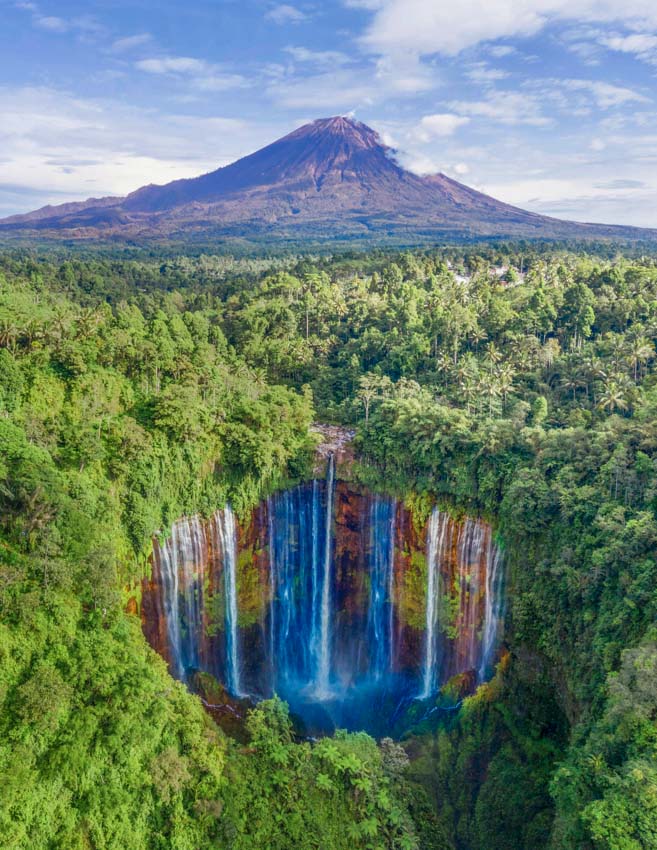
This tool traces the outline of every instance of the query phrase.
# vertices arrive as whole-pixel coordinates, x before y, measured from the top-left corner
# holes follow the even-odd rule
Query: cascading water
[[[214,550],[223,580],[225,652],[225,679],[228,690],[236,696],[241,696],[240,673],[238,658],[238,620],[236,566],[236,525],[232,510],[228,506],[222,511],[217,511],[207,525],[198,517],[183,518],[172,525],[171,536],[165,542],[154,545],[154,567],[160,578],[161,589],[157,606],[166,625],[166,650],[170,659],[172,674],[186,682],[190,673],[214,666],[207,661],[210,653],[205,641],[206,595],[206,582],[211,578],[210,553]]]
[[[456,607],[459,615],[454,626],[456,633],[457,661],[459,669],[468,670],[477,668],[480,645],[478,630],[480,605],[482,598],[481,578],[482,566],[485,568],[490,541],[486,533],[487,527],[479,521],[467,518],[457,532],[457,561],[458,569],[456,581],[457,585]],[[482,565],[482,558],[486,559]]]
[[[321,645],[321,631],[320,590],[322,565],[319,556],[320,549],[318,539],[322,531],[321,490],[314,481],[310,493],[306,486],[274,495],[268,501],[268,541],[270,565],[269,644],[269,666],[271,670],[271,691],[285,689],[289,686],[306,687],[316,679]]]
[[[485,679],[496,647],[503,613],[502,556],[492,537],[490,526],[478,519],[467,518],[458,524],[447,514],[435,508],[430,518],[427,533],[427,587],[425,645],[421,698],[426,699],[432,696],[449,677],[460,672],[475,671],[479,682]]]
[[[326,512],[324,538],[324,548],[321,601],[318,665],[317,670],[316,695],[318,699],[327,699],[330,695],[331,608],[332,544],[333,510],[335,491],[335,458],[331,454],[328,460],[326,494]]]
[[[237,542],[235,518],[230,506],[226,506],[225,510],[216,512],[212,519],[212,525],[215,535],[215,540],[222,559],[224,581],[226,680],[226,685],[231,694],[238,696],[242,696],[239,656],[237,587],[236,565],[237,559]]]
[[[429,697],[435,692],[438,669],[438,632],[439,610],[442,599],[441,576],[440,566],[444,559],[444,549],[449,517],[437,510],[433,510],[429,522],[427,540],[427,585],[426,608],[425,650],[421,697],[425,699]]]
[[[391,672],[394,662],[394,548],[396,501],[376,494],[371,501],[369,523],[370,596],[369,605],[369,629],[372,648],[370,666],[371,676],[378,681]]]
[[[151,641],[168,658],[172,674],[194,686],[196,670],[211,672],[233,696],[260,699],[277,693],[315,730],[327,729],[337,725],[386,734],[418,699],[431,699],[451,677],[464,673],[463,687],[470,688],[490,676],[502,629],[504,610],[504,562],[487,523],[470,517],[459,522],[437,508],[430,516],[425,537],[418,536],[409,511],[392,498],[352,489],[336,479],[334,461],[329,457],[326,477],[271,496],[253,515],[251,523],[238,530],[230,507],[216,513],[207,524],[194,517],[175,522],[170,539],[154,547],[153,603],[145,591],[145,628]]]
[[[199,637],[202,633],[204,568],[207,552],[207,539],[204,523],[197,517],[183,518],[174,524],[171,536],[164,544],[156,548],[156,560],[162,579],[164,589],[162,604],[165,615],[171,661],[174,674],[185,681],[188,671],[199,667]]]
[[[488,561],[486,574],[485,612],[484,627],[482,641],[481,661],[478,671],[478,680],[483,683],[490,674],[493,658],[499,640],[501,627],[504,617],[505,604],[503,560],[501,550],[496,546],[489,546],[488,551]]]
[[[322,486],[318,480],[268,498],[268,540],[270,568],[269,647],[272,691],[288,692],[290,688],[312,692],[317,700],[330,697],[331,653],[332,542],[335,486],[333,458],[328,463],[326,483]]]

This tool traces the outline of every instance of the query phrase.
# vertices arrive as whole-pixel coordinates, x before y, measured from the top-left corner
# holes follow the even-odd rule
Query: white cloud
[[[650,181],[624,179],[598,183],[586,175],[581,177],[557,178],[544,177],[496,182],[486,182],[479,188],[485,192],[508,203],[540,213],[573,220],[629,224],[650,227],[657,227],[657,219],[652,201],[657,184],[653,174]],[[632,209],[632,215],[628,216],[628,209]]]
[[[489,49],[489,53],[496,58],[504,58],[517,52],[514,47],[507,45],[491,45]]]
[[[134,64],[138,69],[149,73],[156,74],[181,73],[181,74],[192,73],[199,74],[205,72],[209,66],[204,62],[200,60],[188,57],[163,57],[140,60]]]
[[[252,83],[240,74],[211,73],[195,77],[192,81],[194,88],[202,92],[220,92],[249,87]]]
[[[102,33],[102,28],[95,19],[90,16],[81,16],[68,19],[59,16],[44,14],[37,3],[31,2],[14,2],[14,7],[30,14],[34,27],[57,34],[64,34],[74,31],[80,36],[85,36]]]
[[[650,102],[649,98],[628,88],[622,87],[599,81],[570,79],[561,81],[561,85],[570,90],[587,92],[591,94],[600,108],[605,109],[624,105],[628,103]]]
[[[632,54],[645,61],[657,64],[657,35],[646,33],[636,33],[634,34],[621,36],[617,35],[611,36],[604,36],[600,38],[600,43],[604,46],[611,50],[628,54]]]
[[[344,5],[351,8],[374,10],[382,8],[385,4],[385,0],[345,0]]]
[[[601,38],[601,41],[604,45],[614,50],[640,54],[657,48],[657,36],[643,33],[624,36],[613,36]]]
[[[404,168],[418,175],[424,175],[442,173],[452,176],[456,179],[463,180],[464,176],[468,174],[470,170],[468,165],[462,162],[452,163],[447,164],[437,158],[425,153],[415,152],[416,153],[402,154],[399,159]]]
[[[419,123],[412,132],[412,135],[417,141],[426,143],[437,137],[443,137],[451,135],[461,126],[469,122],[471,118],[450,113],[440,113],[423,116]]]
[[[499,69],[490,67],[483,63],[476,63],[467,70],[466,75],[469,79],[476,83],[487,85],[500,80],[508,78],[510,76],[509,72]]]
[[[117,39],[112,43],[111,48],[112,51],[118,53],[125,52],[144,45],[152,41],[152,37],[148,32],[134,35]]]
[[[458,3],[430,2],[426,0],[383,0],[376,4],[367,4],[374,12],[374,18],[362,42],[374,52],[387,53],[403,49],[413,50],[421,54],[443,53],[450,56],[482,42],[504,38],[534,35],[550,22],[571,20],[592,23],[621,23],[628,28],[645,30],[657,25],[657,4],[652,0],[462,0]]]
[[[287,80],[277,80],[268,86],[267,92],[272,99],[282,106],[294,109],[300,108],[315,110],[336,110],[341,111],[361,105],[371,105],[383,95],[373,83],[371,77],[357,73],[338,71]]]
[[[138,70],[155,75],[171,75],[189,79],[193,87],[200,91],[224,91],[246,87],[251,84],[243,75],[225,72],[218,66],[192,57],[176,56],[169,56],[138,60],[134,65]]]
[[[298,46],[287,46],[283,50],[290,55],[292,59],[300,63],[314,64],[320,66],[331,66],[347,64],[351,60],[344,52],[330,50],[326,51],[317,51]]]
[[[399,160],[405,169],[419,175],[436,174],[441,170],[440,165],[437,160],[426,154],[418,153],[401,156]]]
[[[0,88],[0,113],[4,117],[0,126],[0,208],[2,216],[33,209],[43,205],[112,194],[121,195],[150,182],[161,183],[184,177],[192,177],[212,170],[250,152],[290,129],[289,124],[255,125],[229,118],[173,114],[127,106],[124,102],[107,99],[83,99],[66,92],[43,87]]]
[[[288,4],[279,4],[266,13],[265,17],[270,20],[279,25],[300,23],[308,18],[307,14],[296,7]]]
[[[552,124],[551,120],[542,114],[538,99],[531,95],[509,91],[494,91],[485,100],[475,101],[467,101],[459,100],[450,102],[450,107],[456,112],[464,115],[489,119],[495,122],[512,125],[528,125],[538,127],[543,127]]]
[[[271,81],[266,90],[267,94],[277,103],[288,108],[299,108],[317,110],[337,110],[341,112],[363,106],[370,106],[390,98],[396,95],[414,95],[432,90],[439,82],[435,69],[422,65],[415,56],[405,54],[397,57],[395,61],[388,57],[381,57],[375,62],[362,67],[348,70],[342,67],[323,68],[320,72],[307,75],[291,74],[279,66],[270,69]]]
[[[43,16],[37,15],[34,19],[35,25],[43,29],[61,33],[69,31],[69,23],[60,17],[52,16]]]

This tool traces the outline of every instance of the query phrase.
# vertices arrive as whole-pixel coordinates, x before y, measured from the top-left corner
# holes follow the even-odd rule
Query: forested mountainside
[[[0,830],[6,848],[405,848],[477,850],[641,850],[657,843],[657,520],[655,344],[657,340],[657,260],[653,257],[604,259],[562,251],[521,252],[511,247],[256,261],[205,256],[127,261],[97,258],[56,260],[16,252],[0,257]],[[150,574],[153,535],[166,532],[180,516],[208,515],[230,502],[239,520],[266,497],[312,479],[318,420],[356,430],[349,481],[395,498],[424,521],[436,506],[456,521],[468,514],[490,522],[508,565],[505,641],[493,679],[454,701],[460,683],[451,680],[434,699],[437,710],[424,715],[396,741],[343,732],[311,741],[277,698],[248,709],[245,719],[219,726],[148,645],[140,628],[141,579]]]

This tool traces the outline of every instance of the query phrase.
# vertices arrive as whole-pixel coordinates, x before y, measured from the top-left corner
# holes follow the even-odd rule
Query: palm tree
[[[508,394],[512,392],[514,388],[513,380],[515,375],[513,368],[510,365],[506,364],[498,370],[498,390],[502,397],[503,403],[503,411],[505,408]]]
[[[543,345],[540,352],[540,360],[545,368],[549,368],[553,365],[555,358],[560,354],[560,345],[558,340],[554,337],[548,339]]]
[[[491,363],[496,364],[502,360],[503,356],[492,340],[486,347],[486,354]]]
[[[252,390],[257,398],[267,387],[267,374],[265,369],[261,367],[254,367],[251,369],[252,383]]]
[[[639,365],[646,363],[655,356],[655,351],[653,343],[647,337],[639,335],[633,338],[630,342],[628,352],[628,359],[630,364],[633,368],[634,380],[636,384],[638,376]]]
[[[461,362],[456,373],[456,378],[459,389],[465,399],[468,413],[470,412],[471,403],[475,390],[475,382],[477,374],[477,362],[470,353]]]
[[[582,386],[582,382],[580,374],[571,366],[567,372],[561,377],[560,384],[563,389],[567,391],[572,391],[573,401],[576,401],[576,392],[579,387]]]
[[[609,347],[609,354],[611,355],[613,367],[619,369],[625,353],[625,341],[621,334],[610,332],[605,335],[607,339]]]
[[[475,351],[477,351],[479,343],[486,338],[486,332],[477,325],[470,332],[468,336],[470,342],[473,346]]]
[[[93,335],[103,322],[103,315],[99,309],[91,308],[85,309],[83,308],[76,319],[76,327],[77,337],[85,339]]]
[[[20,334],[18,326],[8,318],[2,318],[0,321],[0,347],[5,347],[12,351],[15,349],[16,342]]]
[[[442,372],[449,372],[453,365],[451,357],[445,352],[441,352],[436,358],[436,365],[437,371]],[[455,358],[455,364],[457,361]]]
[[[480,382],[479,387],[482,394],[488,398],[489,416],[492,417],[493,411],[493,403],[496,398],[499,398],[501,393],[499,380],[497,376],[491,374],[484,377]]]
[[[628,407],[628,403],[623,393],[622,387],[614,380],[611,380],[605,385],[603,393],[598,404],[599,409],[610,411],[610,413],[616,410],[625,411]]]

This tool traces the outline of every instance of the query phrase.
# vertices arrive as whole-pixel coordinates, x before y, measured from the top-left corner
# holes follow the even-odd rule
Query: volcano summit
[[[362,239],[398,241],[492,238],[656,240],[657,231],[631,227],[569,222],[528,212],[494,199],[442,174],[419,176],[398,165],[393,150],[384,144],[374,129],[348,117],[334,117],[314,121],[244,158],[200,177],[143,187],[123,198],[106,198],[46,207],[31,213],[0,220],[0,235],[40,235],[51,238],[100,239],[104,238],[202,240],[232,236],[298,239]]]

